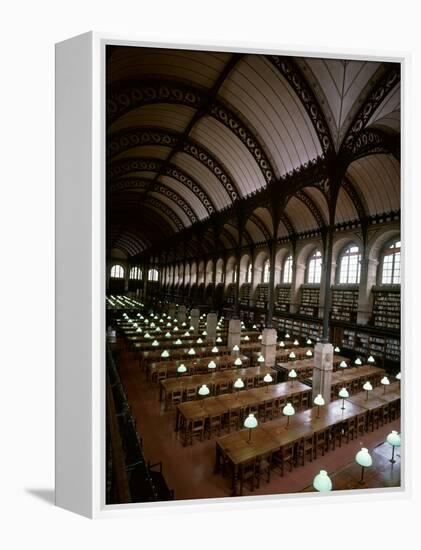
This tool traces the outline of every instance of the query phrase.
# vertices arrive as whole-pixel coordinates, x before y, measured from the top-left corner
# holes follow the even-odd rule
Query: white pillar
[[[320,286],[319,295],[319,317],[323,319],[324,309],[325,298],[326,278],[326,272],[325,265],[323,265],[322,270]],[[336,266],[336,262],[332,261],[331,277],[330,282],[331,287],[335,284]]]
[[[233,349],[231,348],[235,345],[241,346],[241,321],[238,319],[232,319],[229,321],[228,334],[228,348]]]
[[[320,393],[323,397],[327,405],[331,400],[331,380],[333,368],[333,346],[329,343],[317,343],[314,349],[314,365],[312,383],[312,396],[313,400]]]
[[[186,321],[186,306],[184,305],[179,305],[177,313],[177,319],[180,324]]]
[[[173,319],[175,318],[176,310],[176,305],[175,303],[171,303],[169,304],[168,313],[171,319]]]
[[[296,313],[299,311],[301,300],[301,287],[304,283],[305,268],[306,268],[305,264],[299,263],[301,264],[295,263],[293,266],[293,270],[291,287],[290,310],[291,313]]]
[[[190,321],[190,325],[194,327],[194,333],[197,334],[199,329],[200,312],[199,309],[195,308],[193,309],[192,309],[190,314],[191,316]]]
[[[359,289],[358,300],[358,305],[357,324],[367,324],[372,314],[372,304],[373,300],[372,295],[372,287],[376,284],[378,261],[373,259],[365,259],[361,260],[361,265]]]
[[[262,333],[262,344],[261,351],[263,356],[265,360],[265,366],[271,367],[275,366],[276,357],[276,353],[277,333],[275,329],[271,328],[265,328]]]
[[[206,333],[207,331],[207,340],[211,340],[211,341],[215,342],[216,338],[217,317],[217,313],[209,313],[207,316]]]

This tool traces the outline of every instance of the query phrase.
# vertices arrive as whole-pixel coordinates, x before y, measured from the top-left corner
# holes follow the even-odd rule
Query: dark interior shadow
[[[55,503],[55,490],[53,489],[46,489],[48,488],[40,489],[36,489],[28,488],[24,490],[28,493],[32,495],[49,504],[54,505]]]

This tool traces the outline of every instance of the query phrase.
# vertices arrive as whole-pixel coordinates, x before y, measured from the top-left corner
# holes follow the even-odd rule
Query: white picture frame
[[[392,56],[377,52],[372,53],[345,51],[308,51],[284,48],[269,43],[252,49],[245,44],[217,42],[194,44],[145,42],[136,38],[127,38],[110,34],[90,32],[56,44],[56,505],[90,518],[110,517],[124,513],[135,515],[194,506],[209,507],[222,505],[228,508],[241,506],[251,499],[206,499],[199,501],[168,502],[105,505],[105,171],[105,45],[123,45],[267,53],[401,62],[403,87],[402,116],[402,209],[405,213],[407,187],[406,136],[407,131],[405,101],[410,57],[405,53]],[[278,495],[252,498],[255,506],[299,505],[303,498],[317,506],[320,498],[341,502],[377,500],[380,494],[386,499],[407,498],[410,492],[410,456],[408,452],[409,427],[407,413],[411,404],[407,388],[410,384],[411,374],[406,356],[405,335],[406,315],[403,309],[401,335],[403,381],[402,385],[402,458],[401,487],[381,490],[351,491],[344,494],[315,495]],[[407,221],[403,215],[402,232],[404,236]],[[402,284],[402,300],[405,301],[405,284]]]

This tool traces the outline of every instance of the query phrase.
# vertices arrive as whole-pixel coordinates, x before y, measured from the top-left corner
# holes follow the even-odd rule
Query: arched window
[[[263,277],[262,282],[265,283],[269,283],[270,275],[270,263],[269,259],[267,259],[264,264],[263,271]]]
[[[339,284],[358,284],[360,280],[360,265],[361,255],[359,249],[357,245],[352,244],[346,248],[341,257],[340,261]]]
[[[150,269],[148,272],[148,281],[158,281],[158,270],[156,269]]]
[[[124,278],[124,269],[122,265],[116,264],[111,267],[111,272],[110,274],[112,278]]]
[[[142,272],[140,268],[138,267],[132,267],[130,270],[129,274],[129,278],[132,280],[141,280],[142,278]]]
[[[237,279],[237,268],[235,264],[233,267],[232,279],[232,283],[236,283]]]
[[[381,278],[381,284],[400,284],[400,259],[401,241],[395,241],[384,250],[383,253],[382,269]]]
[[[292,255],[289,255],[285,260],[284,262],[282,276],[282,282],[285,283],[291,283],[292,281],[292,264],[293,262]]]
[[[307,282],[311,284],[319,284],[321,279],[322,259],[322,255],[320,250],[315,250],[311,256],[308,263],[307,274]]]
[[[246,274],[246,283],[251,283],[252,279],[252,266],[251,262],[249,262],[247,267]]]

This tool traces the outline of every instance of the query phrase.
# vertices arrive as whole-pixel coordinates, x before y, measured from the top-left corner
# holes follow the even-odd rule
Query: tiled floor
[[[137,362],[130,354],[122,353],[119,359],[119,372],[141,436],[143,440],[145,457],[152,462],[163,461],[163,472],[169,487],[174,489],[176,500],[221,497],[230,496],[229,479],[213,473],[215,454],[215,440],[197,441],[191,446],[183,447],[174,430],[175,410],[164,412],[159,400],[158,388],[149,384],[140,370]],[[262,482],[260,488],[251,493],[246,487],[243,495],[254,494],[259,495],[301,492],[310,486],[314,477],[321,469],[327,470],[334,480],[334,488],[341,489],[353,488],[358,482],[361,469],[353,464],[356,452],[363,446],[373,449],[384,441],[388,433],[393,429],[399,430],[399,421],[396,421],[349,443],[302,467],[296,468],[282,478],[275,471],[269,484]],[[392,448],[387,444],[373,452],[374,467],[366,471],[366,487],[378,487],[399,485],[400,462],[396,463],[392,471],[384,455]]]

